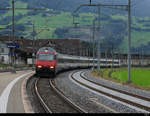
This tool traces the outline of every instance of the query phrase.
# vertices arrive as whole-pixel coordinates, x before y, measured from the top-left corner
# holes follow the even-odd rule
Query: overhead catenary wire
[[[135,3],[131,2],[134,4],[131,4],[131,7],[134,8],[138,5],[142,5],[140,4],[145,2],[142,2],[145,0],[136,0],[136,2]],[[138,2],[137,3],[137,1],[138,1]]]
[[[57,10],[61,4],[63,0],[58,0],[57,4],[56,5],[55,10]]]

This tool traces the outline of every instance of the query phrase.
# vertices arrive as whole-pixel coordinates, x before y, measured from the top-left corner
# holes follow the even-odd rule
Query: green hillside
[[[32,39],[32,27],[31,23],[34,23],[36,32],[39,33],[36,37],[36,39],[42,39],[53,38],[57,39],[70,38],[76,38],[86,39],[91,38],[92,31],[90,34],[90,29],[76,29],[72,28],[73,26],[72,21],[72,17],[71,12],[67,11],[50,9],[50,7],[48,11],[44,11],[16,10],[15,13],[15,30],[16,28],[15,35],[18,36],[22,36],[25,38]],[[113,15],[102,15],[101,22],[102,27],[101,32],[101,34],[104,38],[104,44],[113,44],[117,47],[121,48],[121,51],[127,52],[127,16],[124,16],[119,14],[115,14]],[[132,31],[131,35],[132,39],[132,49],[136,48],[140,48],[144,46],[148,49],[149,47],[150,41],[149,36],[150,38],[150,17],[138,17],[132,16]],[[92,26],[92,22],[95,17],[97,17],[97,14],[92,12],[80,12],[76,18],[75,17],[76,22],[79,22],[79,26]],[[8,35],[9,32],[10,34],[11,24],[11,19],[12,11],[9,11],[5,12],[0,12],[0,28],[7,27],[9,24],[9,30],[0,30],[1,35]],[[39,4],[37,4],[38,0],[32,1],[33,3],[31,4],[31,1],[26,0],[28,1],[22,0],[23,1],[16,0],[15,5],[16,8],[20,7],[25,8],[30,7],[34,7],[36,2],[37,5],[36,7],[47,7],[48,3],[44,2],[46,3],[39,2]],[[9,0],[9,2],[2,0],[1,2],[3,2],[4,6],[10,7],[11,5],[11,0]],[[70,2],[67,4],[71,4]]]

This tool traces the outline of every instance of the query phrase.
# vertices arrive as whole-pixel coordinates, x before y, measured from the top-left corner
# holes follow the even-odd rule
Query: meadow
[[[109,80],[119,83],[123,84],[127,84],[128,78],[128,72],[127,68],[118,68],[112,69],[108,68],[110,69],[102,69],[101,72],[99,72],[96,70],[92,72],[96,77],[99,77]],[[131,71],[131,81],[130,85],[134,86],[135,87],[144,89],[149,90],[150,90],[150,68],[132,68]]]

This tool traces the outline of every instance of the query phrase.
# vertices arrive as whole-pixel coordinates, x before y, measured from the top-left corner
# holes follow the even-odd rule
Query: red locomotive
[[[49,47],[44,47],[38,50],[40,51],[37,52],[36,59],[36,73],[37,75],[44,74],[51,74],[55,75],[56,71],[56,64],[57,66],[56,59],[56,51],[53,49]]]

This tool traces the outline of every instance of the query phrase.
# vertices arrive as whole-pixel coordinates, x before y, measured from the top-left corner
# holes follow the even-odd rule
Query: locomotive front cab
[[[56,54],[44,53],[39,53],[38,55],[37,53],[36,60],[36,74],[41,75],[45,74],[48,75],[53,74],[53,77],[55,75],[56,71]]]

